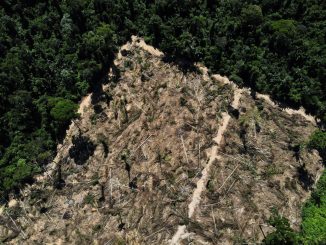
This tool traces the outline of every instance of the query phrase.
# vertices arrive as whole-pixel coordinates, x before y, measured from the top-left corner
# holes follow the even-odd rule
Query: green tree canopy
[[[76,117],[78,115],[77,113],[78,105],[72,101],[67,99],[65,99],[59,98],[61,99],[56,99],[56,101],[54,107],[51,109],[50,114],[53,118],[55,120],[61,122],[68,122],[72,119]]]
[[[241,10],[241,19],[244,25],[248,25],[255,26],[261,24],[263,20],[263,15],[261,7],[257,5],[249,5]]]
[[[0,175],[1,179],[0,183],[1,183],[4,190],[9,190],[13,188],[13,187],[20,186],[21,182],[27,180],[28,178],[32,178],[33,174],[34,174],[39,171],[38,170],[37,166],[31,166],[33,165],[27,163],[25,159],[19,159],[16,163],[11,165],[7,166],[4,170]]]

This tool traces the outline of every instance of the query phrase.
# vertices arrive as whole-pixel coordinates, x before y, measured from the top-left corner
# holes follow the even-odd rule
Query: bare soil
[[[267,223],[272,208],[278,209],[290,222],[295,229],[299,228],[301,206],[308,197],[322,170],[318,154],[307,150],[304,145],[311,132],[315,130],[314,122],[300,112],[283,110],[261,97],[251,98],[248,90],[238,88],[226,78],[216,75],[210,76],[204,67],[199,67],[197,72],[184,73],[175,65],[162,62],[163,53],[146,44],[141,38],[133,37],[131,42],[122,47],[115,62],[116,68],[108,74],[108,81],[99,92],[84,98],[79,109],[80,119],[73,122],[62,145],[58,146],[58,154],[45,173],[37,177],[36,183],[22,190],[22,197],[15,203],[0,209],[0,239],[9,244],[187,244],[234,244],[242,241],[257,242],[263,239],[259,226],[267,233],[273,230]],[[84,161],[77,160],[79,155],[89,157]],[[61,169],[60,186],[56,185],[60,170]]]

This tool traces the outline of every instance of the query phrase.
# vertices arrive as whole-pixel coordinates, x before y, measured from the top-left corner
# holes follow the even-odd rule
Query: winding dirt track
[[[299,110],[295,110],[291,108],[284,108],[283,111],[284,111],[290,115],[299,115],[303,117],[308,121],[311,122],[315,127],[316,125],[316,120],[313,116],[306,114],[305,109],[301,107]],[[257,98],[265,100],[265,102],[274,107],[277,107],[277,104],[271,100],[270,96],[262,94],[257,93]]]
[[[202,193],[205,189],[211,167],[214,161],[221,159],[219,152],[220,144],[227,129],[231,116],[226,112],[222,114],[221,122],[216,137],[212,140],[216,143],[212,148],[209,155],[209,162],[202,171],[202,177],[198,180],[196,189],[194,190],[191,201],[188,206],[188,218],[193,218],[197,208],[200,204]],[[241,96],[244,92],[248,93],[249,89],[240,89],[226,77],[217,74],[209,76],[207,67],[199,67],[203,74],[203,79],[206,80],[211,78],[224,84],[228,84],[232,86],[234,90],[234,97],[232,103],[232,107],[236,109],[239,108]],[[125,45],[120,49],[129,50],[132,45],[138,46],[155,56],[161,57],[165,55],[158,50],[147,44],[141,39],[132,35],[132,42]],[[48,170],[42,175],[38,177],[38,181],[52,175],[57,163],[62,159],[68,149],[62,149],[60,145],[58,147],[58,152],[53,162],[48,165]],[[192,234],[186,232],[186,225],[178,226],[177,231],[169,242],[172,244],[179,244],[181,240],[185,239]],[[291,115],[297,114],[302,116],[308,121],[316,124],[315,118],[311,115],[307,115],[303,109],[297,110],[287,108],[283,110]],[[91,93],[82,100],[78,111],[81,115],[82,118],[84,110],[91,105]],[[77,128],[74,122],[72,122],[67,132],[63,145],[69,141]],[[269,104],[274,107],[278,106],[273,102],[268,95],[258,94],[257,92],[257,98],[265,100]],[[120,51],[117,57],[121,56]]]

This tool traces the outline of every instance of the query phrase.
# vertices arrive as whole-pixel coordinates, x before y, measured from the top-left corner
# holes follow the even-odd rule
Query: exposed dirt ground
[[[205,69],[184,73],[175,65],[163,62],[161,52],[145,44],[143,40],[133,37],[132,43],[123,46],[115,63],[117,68],[110,72],[107,83],[102,89],[83,99],[80,109],[81,118],[73,122],[62,145],[58,146],[58,154],[46,173],[38,177],[36,183],[24,189],[22,198],[0,210],[0,221],[8,222],[0,228],[0,238],[9,244],[185,244],[234,244],[242,241],[257,242],[263,238],[260,226],[265,234],[273,230],[266,223],[274,207],[289,219],[294,228],[299,229],[301,207],[322,170],[318,153],[305,150],[304,144],[311,132],[315,130],[314,122],[294,111],[282,110],[261,96],[253,99],[245,89],[241,90],[220,75],[210,76]]]

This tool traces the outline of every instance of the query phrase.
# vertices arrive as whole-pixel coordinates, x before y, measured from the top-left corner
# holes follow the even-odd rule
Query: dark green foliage
[[[312,192],[312,196],[305,204],[302,210],[302,217],[301,232],[293,232],[289,225],[289,221],[283,217],[280,216],[276,213],[274,213],[270,220],[270,224],[276,228],[276,231],[268,235],[264,241],[264,244],[323,244],[326,240],[326,176],[325,171],[319,180],[315,190]]]
[[[54,157],[56,145],[63,137],[70,120],[76,117],[77,102],[94,86],[107,71],[114,58],[118,46],[125,42],[130,33],[126,20],[130,19],[127,8],[127,1],[94,0],[84,1],[53,1],[47,2],[37,1],[5,0],[0,2],[0,174],[0,196],[5,198],[5,192],[30,180],[39,167],[48,162]]]
[[[261,24],[263,20],[263,15],[261,7],[257,5],[249,5],[245,7],[244,7],[241,12],[241,19],[243,26],[247,26],[245,25],[252,26],[257,26]]]
[[[289,222],[284,218],[274,214],[271,219],[271,223],[276,229],[276,231],[268,235],[264,242],[267,244],[323,244],[326,240],[326,172],[324,172],[320,178],[314,191],[312,192],[311,197],[305,204],[302,210],[302,218],[301,231],[297,233],[293,233],[289,226]],[[319,151],[325,160],[326,142],[326,133],[320,130],[317,130],[312,134],[308,143],[308,147],[311,149],[315,149]]]
[[[270,245],[280,245],[278,244],[287,245],[292,245],[299,244],[298,241],[298,236],[291,228],[287,219],[281,216],[275,211],[274,210],[273,214],[269,220],[269,224],[273,226],[276,230],[276,231],[271,233],[267,235],[266,239],[264,239],[263,244]]]
[[[147,2],[146,6],[149,11],[144,11],[136,23],[139,27],[138,32],[140,36],[144,36],[171,57],[186,59],[193,61],[203,61],[212,71],[231,76],[240,85],[247,85],[254,89],[271,95],[280,101],[296,107],[302,105],[321,119],[325,121],[326,109],[326,89],[324,81],[326,73],[326,54],[325,37],[326,11],[324,2],[319,0],[311,1],[254,1],[249,0],[245,1],[222,1],[213,4],[214,1],[171,1]],[[150,20],[147,26],[146,20]]]
[[[27,163],[25,159],[19,159],[18,161],[4,168],[0,175],[2,188],[5,190],[9,190],[15,187],[19,187],[21,182],[21,181],[25,181],[32,178],[33,174],[34,174],[39,171],[37,167]]]
[[[187,68],[193,62],[201,61],[213,71],[229,76],[240,86],[246,85],[255,90],[269,94],[279,101],[295,107],[302,106],[319,118],[324,126],[326,121],[326,18],[325,1],[317,0],[284,1],[278,0],[246,1],[232,0],[228,1],[166,0],[154,1],[134,0],[25,1],[19,0],[2,0],[0,4],[0,196],[30,180],[39,167],[51,160],[55,154],[56,145],[62,138],[70,120],[76,116],[76,104],[80,98],[97,85],[98,81],[107,73],[118,47],[129,39],[132,34],[138,34],[167,54],[167,60],[177,61]],[[321,210],[322,201],[325,196],[323,184],[320,184],[314,194],[315,201],[308,204],[304,212],[303,233],[308,242],[315,236],[322,239],[325,208]],[[312,136],[309,147],[315,147],[325,159],[325,132],[319,131]],[[274,220],[275,225],[284,228],[286,232],[276,233],[275,239],[295,239],[286,223],[281,218]],[[181,105],[187,104],[181,99]]]
[[[316,130],[311,136],[308,145],[309,148],[312,148],[318,150],[321,156],[326,160],[326,132],[320,130]]]

